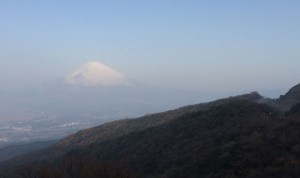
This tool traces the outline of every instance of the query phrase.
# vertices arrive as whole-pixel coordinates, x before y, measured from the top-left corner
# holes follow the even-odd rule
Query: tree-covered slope
[[[204,104],[189,106],[162,113],[150,115],[135,119],[127,119],[105,124],[97,127],[81,131],[62,140],[55,145],[38,153],[22,156],[8,161],[1,169],[1,177],[28,177],[32,176],[45,177],[94,177],[144,177],[159,178],[168,177],[172,178],[191,177],[297,177],[300,173],[297,169],[300,165],[300,118],[299,105],[293,104],[290,110],[284,113],[272,104],[256,93],[227,98]]]

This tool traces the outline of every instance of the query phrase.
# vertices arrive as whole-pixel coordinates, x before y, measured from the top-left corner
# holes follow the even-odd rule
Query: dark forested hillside
[[[289,110],[285,112],[277,107],[281,104],[277,101],[264,102],[265,99],[256,93],[228,98],[209,103],[190,106],[163,113],[150,115],[135,119],[128,119],[105,124],[98,127],[81,131],[62,140],[48,149],[32,154],[19,157],[6,162],[1,169],[0,177],[55,177],[59,178],[70,177],[92,177],[147,177],[160,178],[205,177],[298,177],[300,173],[299,169],[300,163],[300,116],[299,105],[293,97],[281,96],[287,99],[278,99],[283,103],[289,103]]]

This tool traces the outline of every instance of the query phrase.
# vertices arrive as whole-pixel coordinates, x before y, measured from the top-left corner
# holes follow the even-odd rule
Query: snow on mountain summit
[[[66,82],[71,85],[88,86],[88,87],[95,86],[106,86],[104,87],[113,86],[129,86],[130,84],[126,77],[118,72],[97,61],[92,61],[85,64],[77,70],[69,75],[65,78]]]

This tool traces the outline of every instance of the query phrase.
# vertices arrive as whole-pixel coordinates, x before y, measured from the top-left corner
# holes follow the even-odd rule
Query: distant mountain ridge
[[[29,170],[36,175],[47,166],[49,176],[57,166],[62,167],[61,173],[68,177],[75,174],[81,177],[92,177],[97,174],[92,165],[110,165],[112,170],[121,170],[114,166],[122,163],[122,173],[128,177],[171,178],[196,177],[296,177],[300,174],[299,168],[300,158],[296,155],[300,155],[300,124],[299,99],[300,93],[298,84],[283,96],[276,100],[265,98],[256,92],[218,100],[212,102],[187,106],[161,113],[147,115],[141,118],[116,121],[80,131],[63,139],[47,149],[15,158],[2,164],[0,176],[13,178],[19,176],[18,172]],[[69,170],[67,165],[73,165],[76,169]],[[128,176],[131,171],[136,174]],[[89,174],[83,171],[89,169]],[[132,170],[127,172],[123,170]]]
[[[0,148],[0,162],[4,161],[22,154],[27,153],[33,151],[37,151],[35,150],[42,149],[48,147],[58,141],[51,141],[53,140],[49,141],[41,141],[30,143],[14,145],[7,146],[2,148]]]

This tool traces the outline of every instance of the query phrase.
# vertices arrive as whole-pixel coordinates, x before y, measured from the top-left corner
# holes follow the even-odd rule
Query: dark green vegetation
[[[197,177],[299,177],[300,173],[300,86],[298,85],[290,90],[287,94],[276,100],[265,99],[255,92],[250,94],[224,99],[209,103],[190,106],[163,113],[150,115],[135,119],[127,119],[106,124],[93,128],[81,131],[62,140],[50,148],[13,159],[2,164],[0,177],[51,177],[56,178],[83,177],[87,178],[116,177],[148,177],[159,178],[168,177],[172,178]]]

